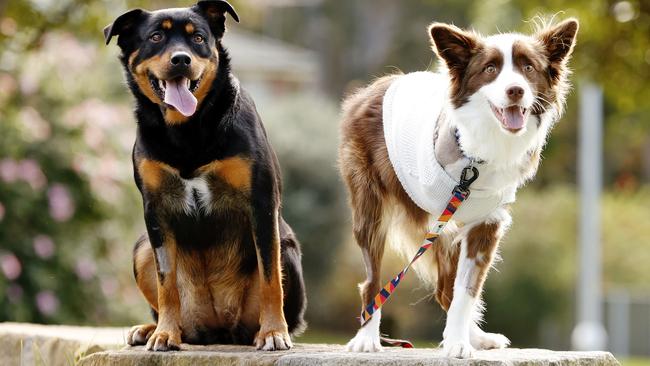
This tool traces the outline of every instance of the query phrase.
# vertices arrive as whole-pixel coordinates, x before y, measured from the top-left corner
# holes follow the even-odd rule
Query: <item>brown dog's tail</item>
[[[408,348],[414,348],[413,344],[409,341],[407,340],[395,339],[389,338],[385,336],[380,336],[380,340],[383,346],[395,347]]]

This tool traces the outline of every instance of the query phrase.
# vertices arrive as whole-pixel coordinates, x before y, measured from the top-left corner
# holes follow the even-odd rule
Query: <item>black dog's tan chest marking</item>
[[[250,161],[239,157],[234,157],[221,160],[216,160],[196,170],[201,174],[211,176],[215,178],[220,178],[233,188],[247,192],[250,190],[251,178],[251,166]]]
[[[144,184],[145,194],[155,198],[160,205],[160,209],[170,212],[183,212],[189,215],[200,213],[207,214],[217,213],[226,210],[249,211],[247,203],[250,196],[251,176],[251,164],[249,160],[237,156],[220,160],[216,160],[195,170],[190,179],[183,178],[179,170],[159,161],[143,159],[138,163],[138,171]]]

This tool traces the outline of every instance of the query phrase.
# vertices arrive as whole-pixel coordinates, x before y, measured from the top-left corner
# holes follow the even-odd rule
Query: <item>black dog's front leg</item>
[[[160,195],[164,194],[164,190],[161,185],[162,177],[166,175],[175,174],[169,167],[160,163],[148,160],[142,160],[139,165],[139,173],[144,185],[142,189],[144,202],[145,222],[149,238],[154,254],[157,276],[157,305],[156,310],[159,314],[156,328],[147,343],[147,349],[158,351],[179,350],[181,341],[180,316],[180,304],[176,272],[176,256],[177,246],[173,233],[165,227],[161,217],[161,209],[157,204],[160,200]]]
[[[268,167],[258,168],[254,175],[252,195],[252,209],[255,243],[257,256],[260,285],[260,329],[255,340],[256,348],[264,350],[285,350],[291,348],[292,344],[283,311],[283,293],[280,254],[281,256],[279,230],[279,193],[274,174]]]

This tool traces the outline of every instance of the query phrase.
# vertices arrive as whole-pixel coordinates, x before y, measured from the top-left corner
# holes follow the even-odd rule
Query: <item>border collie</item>
[[[350,96],[344,101],[339,156],[340,170],[349,192],[354,235],[363,255],[368,279],[360,285],[362,309],[368,305],[381,288],[381,262],[386,242],[409,260],[446,205],[463,169],[471,164],[479,169],[479,177],[470,187],[471,195],[461,206],[429,252],[415,264],[415,270],[424,282],[435,286],[435,299],[448,314],[442,344],[445,356],[469,359],[476,350],[508,347],[509,341],[504,335],[484,332],[479,326],[483,306],[480,298],[484,281],[496,255],[498,244],[511,222],[507,207],[514,202],[516,190],[535,175],[548,134],[563,112],[566,95],[569,89],[567,64],[573,49],[579,25],[576,19],[568,19],[558,24],[541,26],[532,36],[513,33],[499,34],[487,37],[446,24],[435,23],[428,28],[434,51],[442,61],[439,72],[423,72],[385,76]],[[347,350],[370,352],[381,350],[379,327],[381,314],[379,309],[347,345]]]

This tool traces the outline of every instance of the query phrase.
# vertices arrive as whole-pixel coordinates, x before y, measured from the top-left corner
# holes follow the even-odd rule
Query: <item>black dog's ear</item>
[[[226,13],[230,14],[235,21],[240,22],[239,17],[231,4],[224,0],[207,0],[203,1],[199,1],[195,6],[195,10],[206,18],[210,26],[212,32],[217,39],[220,39],[225,31],[225,15]]]
[[[479,39],[472,33],[464,31],[455,26],[441,23],[435,23],[429,26],[429,32],[433,45],[434,50],[439,57],[445,61],[450,71],[458,71],[462,72],[467,66],[471,58],[481,46]]]
[[[108,45],[113,36],[118,36],[124,34],[133,29],[136,22],[146,11],[141,9],[133,9],[123,14],[118,17],[110,24],[105,27],[103,31],[106,43]]]

